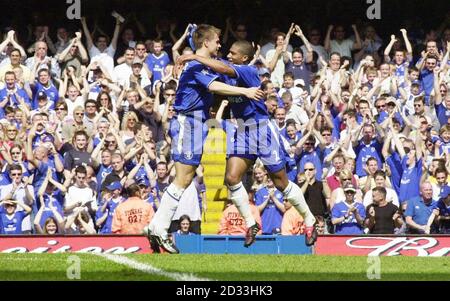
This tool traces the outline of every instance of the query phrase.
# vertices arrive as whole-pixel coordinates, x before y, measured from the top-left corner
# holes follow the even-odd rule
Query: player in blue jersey
[[[238,97],[230,97],[230,105],[233,115],[238,121],[237,130],[233,131],[227,130],[227,162],[225,180],[229,190],[230,198],[236,206],[246,222],[248,229],[244,246],[248,247],[255,241],[255,237],[260,228],[251,214],[249,203],[248,194],[242,183],[242,177],[258,158],[262,161],[276,187],[304,218],[306,226],[306,245],[313,245],[318,235],[314,227],[315,219],[309,208],[299,187],[289,180],[285,168],[286,164],[280,142],[280,137],[278,132],[270,121],[265,102]],[[231,46],[228,58],[232,64],[226,64],[220,61],[196,55],[186,55],[179,58],[178,63],[182,63],[186,60],[196,60],[212,69],[229,77],[231,82],[240,87],[260,87],[260,81],[256,67],[247,65],[254,55],[254,48],[248,41],[237,41]]]
[[[176,176],[172,183],[166,189],[161,199],[161,204],[149,226],[144,229],[154,249],[159,246],[171,253],[179,253],[175,245],[168,237],[167,233],[173,216],[178,206],[179,201],[184,191],[191,183],[202,156],[203,146],[207,133],[207,127],[204,122],[209,118],[209,110],[213,102],[213,93],[224,95],[237,95],[244,96],[248,99],[261,99],[265,94],[257,88],[244,88],[231,86],[218,81],[219,77],[215,72],[196,61],[187,62],[180,76],[174,107],[178,115],[171,120],[169,132],[172,138],[172,152],[175,163]],[[207,58],[216,57],[220,46],[219,34],[220,30],[212,26],[202,24],[195,28],[192,34],[193,46],[196,50],[196,54]]]

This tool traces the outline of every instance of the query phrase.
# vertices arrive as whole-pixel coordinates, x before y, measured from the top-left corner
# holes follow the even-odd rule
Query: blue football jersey
[[[255,100],[249,99],[243,96],[229,96],[230,107],[234,118],[246,120],[252,118],[256,120],[263,119],[268,119],[269,115],[267,109],[263,100]],[[261,83],[256,66],[240,65],[232,65],[230,66],[235,70],[237,77],[233,79],[228,79],[228,84],[235,86],[247,88],[260,87]]]
[[[217,74],[209,68],[196,61],[189,61],[185,67],[180,77],[174,105],[174,109],[177,113],[181,113],[187,115],[196,111],[202,111],[202,118],[205,120],[209,118],[209,109],[212,105],[214,98],[212,93],[208,89],[209,85],[218,78]]]

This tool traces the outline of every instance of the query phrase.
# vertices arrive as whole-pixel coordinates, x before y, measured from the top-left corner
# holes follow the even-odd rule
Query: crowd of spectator
[[[189,26],[179,38],[175,36],[175,26],[170,26],[170,41],[164,40],[159,29],[157,37],[136,41],[134,32],[123,25],[129,21],[114,11],[115,27],[111,37],[96,28],[91,33],[87,19],[81,18],[80,31],[70,32],[64,27],[35,26],[33,40],[20,43],[13,28],[6,33],[0,47],[0,234],[140,234],[158,209],[161,195],[174,176],[171,148],[170,123],[176,114],[173,107],[177,89],[177,71],[174,64],[180,55],[193,52],[186,40]],[[330,25],[323,36],[319,28],[311,28],[306,32],[293,22],[285,33],[273,27],[270,42],[254,43],[255,55],[251,63],[257,68],[266,97],[265,104],[275,126],[279,130],[289,178],[299,185],[316,220],[319,233],[354,234],[450,233],[450,92],[450,27],[443,27],[411,40],[406,29],[393,30],[390,40],[383,40],[372,25],[358,26]],[[257,161],[247,179],[253,216],[261,226],[261,234],[299,235],[304,231],[303,219],[275,187],[261,163]],[[202,217],[206,210],[206,189],[203,177],[203,166],[198,167],[195,179],[184,193],[169,232],[183,234],[200,234]],[[223,211],[219,234],[246,234],[245,222],[233,204]],[[246,24],[228,19],[222,33],[222,55],[224,59],[233,40],[246,40],[248,36]],[[222,100],[213,115],[218,122],[229,116],[227,100]],[[302,47],[291,47],[293,38],[301,41]],[[56,32],[57,42],[50,39]]]

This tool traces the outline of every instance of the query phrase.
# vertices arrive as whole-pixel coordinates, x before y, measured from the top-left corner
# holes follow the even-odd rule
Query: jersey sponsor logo
[[[241,96],[232,96],[228,97],[229,102],[232,103],[240,103],[244,102],[244,98]]]

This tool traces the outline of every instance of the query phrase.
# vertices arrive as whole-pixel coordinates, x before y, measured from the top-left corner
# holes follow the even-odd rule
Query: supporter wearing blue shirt
[[[281,224],[284,211],[285,211],[283,201],[283,194],[278,190],[274,186],[273,182],[269,179],[267,183],[267,186],[260,189],[255,193],[255,204],[261,214],[262,233],[269,235],[274,234],[277,228],[281,229]]]
[[[112,233],[112,223],[114,215],[115,210],[119,204],[126,200],[121,196],[122,186],[120,182],[114,182],[107,186],[106,187],[106,196],[102,205],[96,212],[96,226],[100,228],[99,233],[103,234],[107,234]]]
[[[59,92],[51,80],[48,69],[41,69],[38,73],[38,80],[34,84],[32,91],[33,91],[32,109],[38,109],[38,96],[40,92],[44,92],[48,99],[49,104],[50,102],[49,109],[53,110],[55,105],[59,98]]]
[[[44,184],[47,189],[41,189],[39,193],[40,204],[41,204],[38,212],[35,217],[34,224],[36,233],[41,234],[64,234],[64,215],[62,205],[62,195],[59,189],[53,191],[53,186]],[[46,190],[44,194],[42,196],[42,190]],[[57,183],[59,188],[62,184]]]
[[[30,170],[34,171],[33,187],[37,192],[45,179],[49,169],[51,170],[52,174],[52,179],[58,181],[57,171],[59,173],[61,173],[64,171],[64,167],[61,156],[57,153],[52,143],[51,146],[51,150],[44,146],[38,146],[33,153],[32,146],[32,141],[35,136],[36,130],[36,123],[29,132],[27,142],[26,149],[26,153],[28,160],[30,164]],[[36,214],[37,211],[36,201],[33,205],[33,209]]]
[[[422,70],[420,74],[420,78],[423,89],[425,92],[425,97],[426,103],[428,106],[429,102],[430,95],[434,87],[434,68],[437,67],[437,61],[436,57],[432,56],[430,56],[425,59],[425,66],[423,70]]]
[[[405,147],[405,153],[402,157],[402,171],[403,169],[400,185],[399,201],[402,206],[406,206],[407,200],[420,196],[420,179],[422,175],[422,165],[423,163],[422,158],[417,158],[416,155],[417,150]]]
[[[378,162],[378,166],[382,166],[381,156],[382,142],[383,141],[379,141],[384,137],[379,136],[375,137],[375,130],[373,125],[362,125],[363,133],[363,137],[361,141],[358,140],[358,134],[353,137],[352,138],[353,145],[357,156],[356,161],[356,174],[360,177],[368,176],[367,175],[364,169],[364,166],[366,162],[370,157],[374,157]]]
[[[402,163],[399,155],[397,152],[393,152],[393,153],[387,156],[385,160],[386,160],[386,164],[388,165],[391,172],[390,175],[390,181],[393,187],[398,196],[400,193],[400,184],[403,171],[402,168]]]
[[[319,147],[314,146],[316,141],[313,135],[311,130],[306,135],[302,137],[297,145],[298,165],[298,172],[304,172],[304,167],[307,162],[313,163],[316,168],[316,180],[321,182],[322,178],[322,165],[321,152]]]
[[[22,234],[22,223],[23,219],[31,213],[31,208],[25,204],[12,200],[5,200],[1,202],[3,206],[0,209],[0,216],[2,228],[2,232],[7,235]],[[21,206],[24,210],[17,210],[17,206]]]
[[[436,93],[440,95],[435,96],[435,108],[437,117],[441,126],[443,126],[447,124],[450,124],[449,122],[450,116],[450,93],[447,92],[447,94],[445,97],[444,104],[442,101],[442,96],[438,93]]]
[[[433,189],[431,183],[425,181],[420,187],[420,196],[414,197],[407,200],[407,204],[405,214],[405,218],[408,228],[409,233],[414,234],[422,234],[426,233],[427,223],[436,202],[433,202],[432,195],[433,197]]]
[[[335,204],[332,209],[332,222],[335,227],[335,234],[359,235],[364,233],[363,226],[364,220],[366,216],[364,205],[358,202],[356,202],[354,198],[356,193],[356,190],[353,184],[349,183],[344,188],[345,199]]]
[[[433,211],[431,216],[428,221],[427,228],[428,233],[430,232],[430,228],[432,224],[435,219],[437,220],[438,228],[438,234],[450,234],[450,186],[444,186],[440,195],[440,200],[434,203],[433,207]]]
[[[157,40],[153,42],[153,48],[154,52],[149,54],[146,59],[145,62],[149,69],[152,73],[152,82],[153,84],[160,80],[164,77],[164,70],[166,66],[170,63],[170,59],[167,53],[162,51],[163,49],[162,40]]]
[[[14,71],[6,71],[4,79],[6,84],[4,88],[0,90],[0,103],[2,103],[5,98],[10,98],[5,104],[0,106],[0,118],[3,118],[5,116],[4,111],[4,107],[8,106],[12,107],[17,108],[20,103],[19,98],[23,99],[24,103],[30,105],[30,99],[28,95],[25,90],[19,87],[16,82],[16,77]]]

